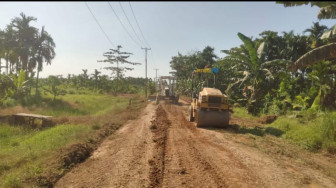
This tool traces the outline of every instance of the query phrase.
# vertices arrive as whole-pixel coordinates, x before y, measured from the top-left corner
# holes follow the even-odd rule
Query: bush
[[[11,107],[17,105],[17,101],[15,99],[11,98],[8,98],[1,101],[1,106],[6,107]]]
[[[321,126],[321,130],[323,138],[324,138],[331,141],[336,141],[336,113],[330,113],[332,114],[327,114],[323,119]]]
[[[12,174],[10,174],[5,178],[3,186],[5,188],[21,188],[22,186],[20,178],[19,179],[16,175]]]

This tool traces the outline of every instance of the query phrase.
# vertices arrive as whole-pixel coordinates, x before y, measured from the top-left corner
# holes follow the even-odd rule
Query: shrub
[[[13,174],[10,174],[5,178],[3,186],[5,188],[21,188],[22,186],[20,178]]]

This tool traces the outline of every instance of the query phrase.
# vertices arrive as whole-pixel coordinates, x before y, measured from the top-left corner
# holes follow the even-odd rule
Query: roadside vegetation
[[[170,65],[175,70],[178,78],[177,90],[183,95],[190,96],[191,80],[191,73],[198,68],[219,68],[218,75],[204,74],[196,78],[199,82],[195,87],[199,89],[205,86],[216,87],[229,96],[230,103],[235,107],[233,116],[257,120],[260,117],[271,115],[278,116],[277,120],[269,125],[264,125],[264,129],[256,131],[261,135],[270,130],[283,133],[277,135],[290,140],[311,151],[326,150],[331,153],[335,153],[336,133],[335,111],[336,107],[336,83],[335,79],[336,69],[336,25],[329,28],[317,22],[313,22],[312,26],[299,33],[288,31],[279,32],[268,30],[262,31],[257,38],[248,37],[248,33],[237,33],[237,37],[241,40],[242,45],[222,50],[224,57],[220,57],[214,53],[214,48],[207,46],[202,51],[192,51],[186,54],[179,53],[171,58]],[[318,19],[335,19],[335,2],[276,2],[285,6],[298,6],[310,3],[321,8]]]

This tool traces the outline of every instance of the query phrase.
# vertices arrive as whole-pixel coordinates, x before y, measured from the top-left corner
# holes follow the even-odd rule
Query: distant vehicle
[[[158,103],[160,99],[161,100],[170,100],[174,103],[177,104],[179,99],[179,95],[176,92],[176,79],[178,79],[174,76],[161,76],[159,79],[159,91],[156,98],[156,103]]]

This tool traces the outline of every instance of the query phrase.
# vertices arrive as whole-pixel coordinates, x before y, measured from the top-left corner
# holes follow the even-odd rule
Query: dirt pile
[[[277,116],[275,115],[270,115],[262,117],[259,119],[259,121],[262,125],[263,124],[270,124],[274,122],[277,118]]]

